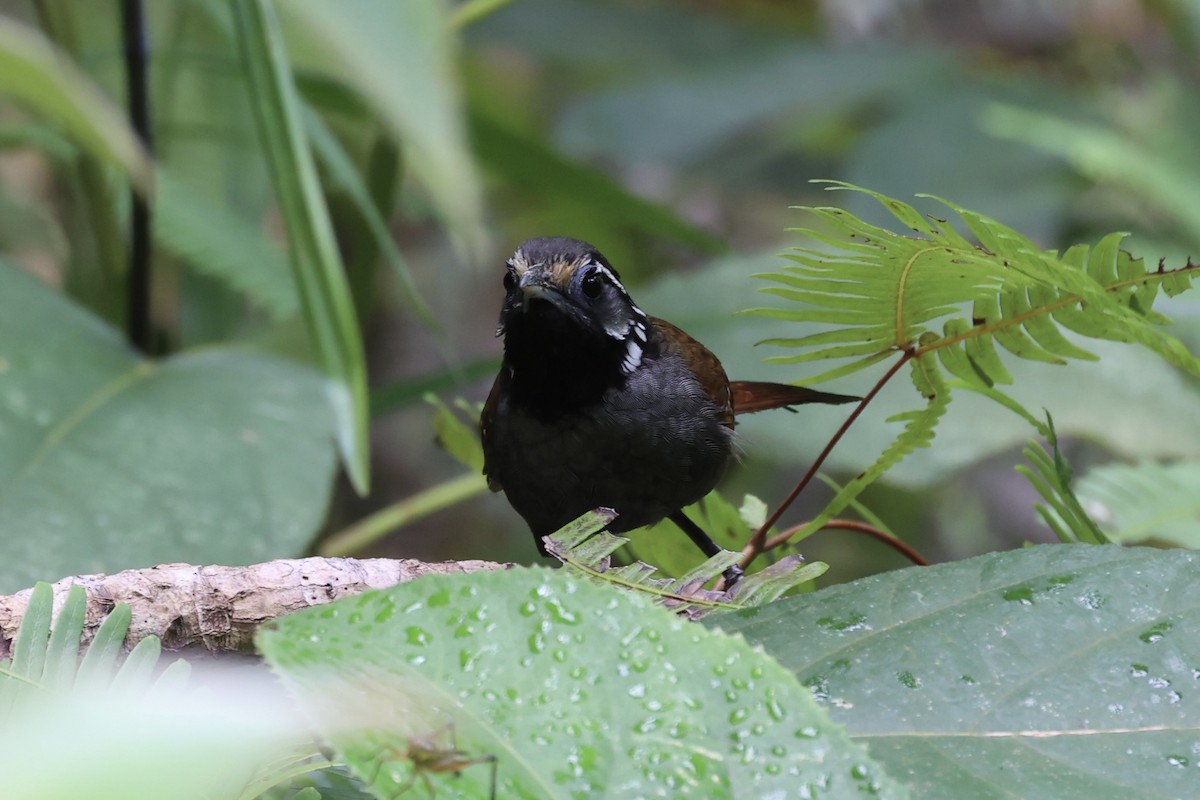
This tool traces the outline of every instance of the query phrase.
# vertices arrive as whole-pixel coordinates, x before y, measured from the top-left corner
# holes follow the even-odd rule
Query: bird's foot
[[[723,590],[727,592],[731,591],[735,586],[744,576],[743,570],[737,565],[732,565],[723,572]]]

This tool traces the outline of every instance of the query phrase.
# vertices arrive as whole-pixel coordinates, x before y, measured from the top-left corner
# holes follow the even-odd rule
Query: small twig
[[[910,346],[889,370],[883,375],[863,398],[835,433],[801,479],[785,499],[754,534],[744,549],[739,565],[744,569],[760,554],[764,551],[769,530],[775,525],[783,514],[815,476],[836,445],[879,392],[890,380],[915,354],[915,350]]]
[[[150,208],[148,198],[134,186],[131,190],[131,223],[129,257],[127,323],[129,342],[144,353],[149,353],[151,348],[150,303]],[[121,0],[121,15],[129,114],[132,127],[148,153],[153,153],[153,138],[151,128],[147,79],[147,53],[144,11],[141,0]]]
[[[846,530],[866,534],[888,545],[919,566],[929,566],[930,562],[918,551],[910,545],[889,533],[863,521],[838,518],[827,521],[821,530],[829,529]],[[807,526],[807,522],[791,527],[768,540],[764,546],[764,552],[777,548],[785,544],[799,531]]]

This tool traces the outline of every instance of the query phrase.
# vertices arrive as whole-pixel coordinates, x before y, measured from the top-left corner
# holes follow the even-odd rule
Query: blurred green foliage
[[[733,314],[783,300],[758,294],[754,274],[780,271],[779,252],[835,235],[838,226],[788,209],[834,202],[809,180],[833,177],[904,199],[927,192],[993,218],[1004,242],[1024,236],[1056,257],[1077,242],[1122,242],[1147,263],[1179,267],[1200,245],[1200,151],[1193,145],[1200,116],[1200,6],[1188,0],[1029,1],[699,0],[186,0],[146,4],[154,152],[143,150],[127,125],[123,45],[114,3],[0,0],[0,594],[45,578],[176,561],[240,563],[340,549],[429,558],[534,559],[529,534],[500,497],[484,496],[473,429],[441,405],[432,425],[424,393],[463,394],[469,417],[499,359],[495,331],[502,262],[517,241],[550,233],[590,239],[617,265],[644,309],[681,325],[719,354],[733,378],[790,381],[812,376],[801,363],[766,365],[758,341],[809,335],[808,323]],[[749,700],[749,689],[778,658],[857,739],[871,736],[903,785],[1016,795],[1029,773],[1079,793],[1130,786],[1180,793],[1195,701],[1169,687],[1195,681],[1191,553],[1046,547],[880,577],[775,604],[759,620],[715,617],[767,647],[766,655],[732,639],[684,661],[706,687],[740,657],[767,665],[721,694],[778,720],[809,705],[806,691],[782,705]],[[305,624],[342,615],[390,678],[433,666],[473,690],[505,697],[497,707],[540,737],[554,726],[562,667],[528,670],[530,654],[577,659],[610,658],[589,701],[624,721],[598,738],[621,765],[640,764],[646,751],[621,749],[636,718],[652,734],[671,690],[647,689],[632,672],[672,681],[676,664],[629,657],[620,641],[671,633],[673,649],[701,641],[677,619],[651,620],[635,602],[526,571],[511,571],[441,583],[415,583],[322,610],[266,636],[280,646],[339,650],[312,658],[354,682],[354,697],[392,713],[359,685],[388,686]],[[1084,511],[1097,520],[1090,539],[1196,546],[1197,381],[1122,342],[1087,343],[1097,362],[1067,367],[1015,359],[990,375],[1012,374],[1014,402],[1051,411],[1059,437],[1049,452],[1028,444],[1044,499],[1078,538]],[[1028,420],[981,396],[962,396],[941,418],[934,440],[846,505],[936,559],[955,559],[1054,536],[1037,515],[1038,491],[1012,469],[1032,432]],[[129,735],[103,737],[105,774],[195,793],[195,784],[126,766],[109,752],[176,753],[193,769],[219,754],[205,778],[235,782],[229,729],[276,738],[282,716],[247,705],[238,716],[200,723],[168,704],[169,729],[125,708],[100,711]],[[739,427],[744,460],[722,486],[726,498],[750,493],[774,506],[844,417],[844,408],[754,416]],[[795,528],[856,479],[896,435],[886,420],[913,406],[912,387],[893,382],[826,463],[833,476],[802,498],[777,527]],[[153,352],[139,354],[125,343],[130,184],[153,197]],[[4,751],[44,791],[33,749],[55,754],[55,775],[69,783],[94,771],[60,769],[64,732],[93,738],[96,725],[75,712],[22,723]],[[827,584],[898,565],[896,556],[867,541],[825,531],[803,541],[807,559],[830,562]],[[717,697],[718,745],[689,705],[672,751],[703,767],[724,748],[753,763],[754,742]],[[710,499],[696,511],[740,538],[766,512]],[[1161,306],[1184,345],[1200,350],[1200,303],[1185,295]],[[606,762],[573,761],[566,727],[542,769],[604,779]],[[352,603],[418,610],[445,616],[431,634],[389,611],[364,627]],[[665,536],[633,549],[678,574],[695,566]],[[26,629],[66,657],[68,633],[51,634],[45,589]],[[873,224],[897,225],[868,195],[840,192],[835,202]],[[501,660],[494,674],[442,632],[480,622],[479,654]],[[983,709],[995,716],[937,752],[916,721],[953,733]],[[563,648],[544,648],[545,620],[598,632]],[[1076,670],[1053,645],[1066,629],[1092,660]],[[511,613],[518,646],[500,647],[485,617]],[[1123,762],[1103,735],[1106,720],[1144,760]],[[879,374],[855,373],[830,388],[864,394]],[[1031,673],[1048,688],[1012,702]],[[932,399],[943,387],[930,376],[916,386]],[[850,637],[880,646],[848,657]],[[1053,755],[1023,761],[1036,738]],[[425,664],[430,641],[451,654]],[[846,759],[859,751],[843,741],[831,754]],[[927,441],[932,419],[905,446]]]

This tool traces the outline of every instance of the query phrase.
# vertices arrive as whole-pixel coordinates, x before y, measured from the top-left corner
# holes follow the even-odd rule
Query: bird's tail
[[[861,397],[824,392],[804,387],[769,382],[735,381],[730,384],[734,413],[739,415],[778,408],[785,408],[797,405],[817,403],[828,404],[841,404],[859,401]]]

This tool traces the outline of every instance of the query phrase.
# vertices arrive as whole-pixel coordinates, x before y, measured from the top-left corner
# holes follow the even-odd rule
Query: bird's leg
[[[680,510],[670,514],[668,518],[687,535],[702,552],[710,558],[724,551],[698,526]],[[723,574],[726,590],[730,589],[742,578],[744,574],[740,567],[735,564],[726,569]]]

